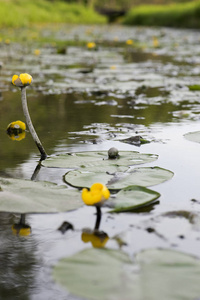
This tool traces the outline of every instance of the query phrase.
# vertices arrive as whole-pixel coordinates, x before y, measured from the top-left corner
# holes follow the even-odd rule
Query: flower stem
[[[47,155],[44,148],[41,143],[37,134],[33,126],[28,109],[27,102],[26,91],[26,87],[21,87],[21,97],[23,110],[26,120],[27,125],[32,136],[34,141],[35,141],[36,145],[38,148],[41,154],[41,160],[42,160],[46,159]]]
[[[96,206],[97,214],[96,222],[94,230],[98,230],[100,225],[101,219],[101,208],[98,206]]]

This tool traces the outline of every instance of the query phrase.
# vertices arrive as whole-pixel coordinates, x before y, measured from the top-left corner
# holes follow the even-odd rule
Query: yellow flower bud
[[[89,190],[86,188],[85,187],[82,191],[82,198],[83,202],[87,205],[93,205],[98,206],[100,205],[110,197],[110,193],[106,186],[100,183],[96,183],[91,186],[90,190]]]
[[[128,45],[133,45],[134,44],[133,40],[129,39],[126,41],[127,46]]]
[[[96,44],[93,42],[88,42],[87,44],[87,48],[91,49],[96,47]]]
[[[20,87],[24,87],[30,85],[32,81],[32,76],[27,73],[23,73],[18,76],[19,75],[13,75],[12,80],[12,84],[17,86]]]

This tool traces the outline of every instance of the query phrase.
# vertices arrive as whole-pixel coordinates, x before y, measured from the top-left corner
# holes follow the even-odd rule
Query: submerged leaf
[[[37,182],[28,180],[14,179],[8,179],[0,178],[0,211],[4,212],[29,213],[46,213],[63,212],[79,208],[83,205],[79,191],[66,188],[65,186],[59,186],[55,184],[48,182]]]
[[[169,250],[152,249],[141,252],[136,255],[134,263],[131,261],[128,255],[120,251],[104,249],[89,249],[76,254],[71,257],[62,259],[59,262],[53,269],[53,278],[71,293],[79,297],[91,300],[108,300],[112,299],[119,300],[123,299],[128,300],[144,300],[142,299],[155,300],[160,299],[164,300],[197,299],[200,293],[199,276],[200,278],[200,260],[188,255]]]

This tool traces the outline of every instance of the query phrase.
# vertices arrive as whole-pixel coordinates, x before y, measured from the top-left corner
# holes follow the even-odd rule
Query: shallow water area
[[[6,46],[1,42],[0,60],[2,60],[0,92],[0,134],[1,138],[0,151],[0,177],[30,179],[34,176],[35,181],[48,181],[61,185],[65,184],[63,177],[69,169],[47,168],[43,166],[35,172],[40,157],[28,129],[25,138],[20,141],[12,140],[6,133],[7,126],[10,122],[18,120],[24,121],[20,98],[20,91],[10,83],[13,74],[30,73],[33,77],[33,84],[27,88],[28,104],[34,126],[49,156],[85,151],[105,151],[114,146],[120,151],[134,151],[159,155],[157,160],[144,166],[158,166],[172,171],[174,175],[172,179],[150,188],[162,194],[156,202],[142,209],[131,212],[115,214],[109,213],[107,207],[103,208],[100,229],[107,234],[109,238],[105,248],[121,249],[133,259],[140,250],[152,248],[162,248],[173,249],[199,257],[200,245],[200,202],[198,178],[200,178],[199,157],[200,144],[186,139],[184,135],[189,132],[200,131],[200,91],[189,87],[199,84],[200,67],[199,52],[200,32],[191,30],[133,28],[117,26],[103,27],[67,26],[58,31],[46,30],[40,32],[41,37],[54,40],[54,44],[42,41],[19,43],[12,43]],[[85,228],[93,229],[96,221],[95,208],[84,206],[74,211],[52,214],[28,214],[24,216],[26,224],[31,228],[29,234],[23,236],[17,235],[12,225],[20,223],[21,215],[1,212],[1,247],[0,256],[2,264],[0,275],[0,294],[3,299],[30,299],[80,299],[68,293],[53,281],[51,270],[60,258],[69,257],[81,250],[91,248],[93,244],[84,242],[82,235]],[[138,146],[121,141],[138,135],[151,142]],[[71,223],[75,229],[63,233],[58,229],[64,221]],[[97,50],[88,50],[86,44],[90,40],[96,41]],[[130,38],[134,40],[134,46],[129,46],[124,42]],[[153,39],[155,35],[160,45],[154,48]],[[59,54],[61,41],[66,52]],[[40,48],[40,55],[33,54],[36,48]]]

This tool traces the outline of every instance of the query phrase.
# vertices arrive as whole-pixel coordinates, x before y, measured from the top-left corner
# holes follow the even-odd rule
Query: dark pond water
[[[117,250],[119,246],[112,237],[121,234],[126,244],[122,249],[132,256],[140,250],[155,247],[171,248],[199,256],[200,250],[200,226],[199,218],[192,224],[189,219],[180,214],[173,218],[163,217],[163,213],[175,211],[184,211],[195,212],[199,217],[200,205],[199,180],[200,176],[200,144],[185,140],[184,133],[198,131],[200,127],[200,90],[191,91],[188,86],[199,84],[200,66],[200,33],[196,31],[160,29],[111,27],[66,27],[59,30],[42,30],[39,37],[53,42],[26,41],[20,44],[12,42],[8,45],[1,43],[0,59],[2,62],[0,88],[0,177],[6,177],[30,179],[37,165],[39,154],[29,132],[22,141],[13,141],[6,133],[7,126],[10,122],[18,120],[24,121],[19,90],[10,84],[12,75],[27,72],[33,76],[34,82],[27,90],[30,113],[35,127],[48,155],[79,151],[106,150],[115,145],[119,150],[131,150],[159,155],[158,160],[147,165],[152,166],[156,165],[174,172],[174,178],[152,188],[162,194],[158,202],[142,211],[120,214],[108,214],[105,209],[101,223],[101,228],[110,238],[106,246]],[[0,259],[1,263],[0,280],[0,299],[38,300],[47,299],[79,299],[69,294],[53,281],[51,274],[51,268],[60,258],[74,254],[83,249],[93,247],[81,241],[82,228],[94,228],[96,215],[93,208],[84,207],[72,212],[55,214],[26,214],[26,222],[31,228],[31,234],[27,236],[18,236],[13,233],[12,226],[20,221],[21,215],[0,212]],[[46,180],[59,184],[63,184],[62,178],[67,170],[42,167],[37,175],[36,180]],[[138,135],[152,142],[139,147],[122,142],[119,140]],[[76,230],[68,231],[64,234],[57,230],[64,220],[72,223]],[[95,51],[88,50],[85,43],[90,40],[95,41],[99,48]],[[134,46],[127,46],[125,41],[130,38],[134,40]],[[58,54],[61,40],[64,46],[64,54]],[[159,47],[154,47],[153,40],[154,35],[158,39]],[[34,55],[34,49],[40,49],[40,55]],[[73,41],[69,47],[69,41]]]

